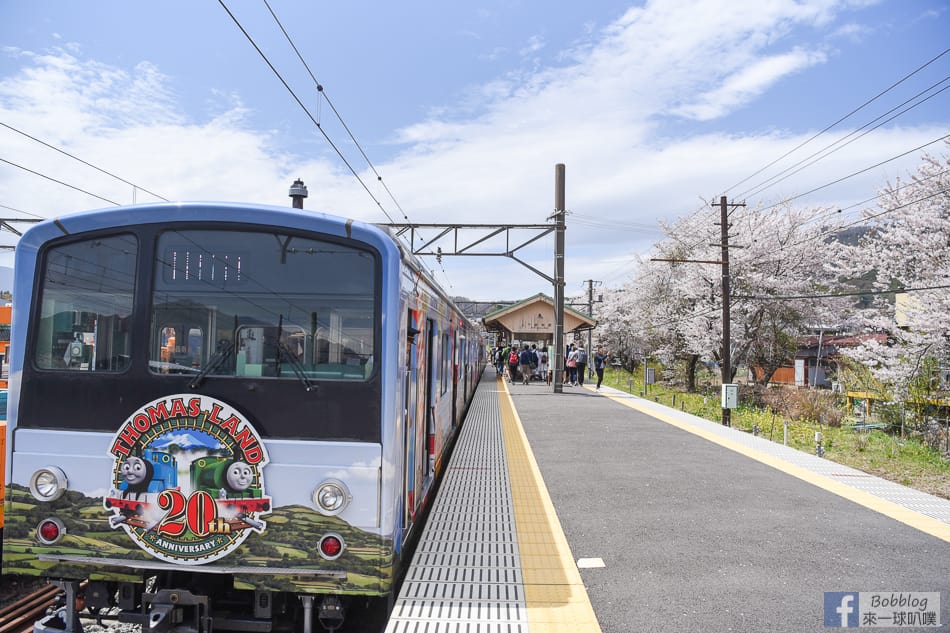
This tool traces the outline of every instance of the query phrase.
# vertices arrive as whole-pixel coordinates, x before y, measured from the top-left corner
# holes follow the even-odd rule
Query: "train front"
[[[398,253],[382,232],[336,218],[277,208],[209,205],[161,205],[77,214],[37,226],[25,235],[17,250],[8,441],[10,450],[2,571],[69,580],[89,578],[85,605],[99,611],[118,605],[125,618],[156,632],[180,626],[192,630],[228,629],[264,631],[290,624],[307,631],[316,620],[337,627],[348,600],[388,596],[392,590],[396,544],[398,448],[391,446],[397,378],[394,334],[384,327],[384,307],[398,295]]]

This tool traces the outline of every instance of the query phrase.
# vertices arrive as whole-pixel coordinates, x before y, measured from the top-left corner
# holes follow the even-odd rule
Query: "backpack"
[[[586,364],[588,359],[586,351],[582,350],[577,350],[576,355],[576,363]]]
[[[540,362],[546,364],[548,361],[548,357],[546,353],[542,352],[540,359]]]
[[[517,353],[513,351],[512,351],[509,356],[508,362],[512,365],[517,365],[519,362],[519,358]]]

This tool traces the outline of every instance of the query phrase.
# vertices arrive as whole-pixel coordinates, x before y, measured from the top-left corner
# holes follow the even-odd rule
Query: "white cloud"
[[[720,117],[749,102],[763,93],[777,82],[787,76],[819,63],[824,63],[827,58],[823,52],[802,50],[798,49],[785,54],[762,58],[743,68],[725,79],[719,87],[700,96],[696,101],[674,108],[673,113],[685,117],[705,121]]]
[[[544,222],[553,209],[554,164],[567,164],[567,206],[580,222],[568,217],[568,294],[578,292],[583,279],[608,279],[658,238],[656,231],[636,231],[636,223],[653,224],[704,208],[703,197],[711,197],[811,136],[826,121],[815,121],[813,129],[746,134],[666,130],[667,122],[710,121],[747,106],[791,75],[829,61],[805,36],[817,27],[834,28],[834,19],[851,4],[824,0],[650,0],[557,56],[558,67],[517,71],[471,88],[460,102],[444,106],[425,119],[392,132],[392,141],[405,149],[389,162],[373,162],[413,222]],[[21,70],[0,80],[0,119],[171,199],[218,199],[288,204],[287,189],[294,178],[303,178],[311,192],[306,207],[369,221],[384,221],[376,204],[312,129],[316,157],[301,158],[278,146],[274,132],[252,128],[247,94],[211,92],[204,99],[209,115],[188,115],[161,68],[145,62],[124,70],[62,51],[46,55],[6,50],[5,55],[20,60]],[[517,298],[551,290],[546,282],[510,259],[448,258],[442,261],[456,292],[480,299]],[[933,129],[906,129],[875,135],[766,193],[777,197],[826,183],[828,174],[845,174],[930,139]],[[132,202],[131,188],[14,134],[1,131],[0,157],[15,156],[20,163],[122,203]],[[108,204],[62,187],[40,184],[34,175],[0,168],[0,203],[48,215]],[[872,196],[880,173],[849,183],[850,189],[822,192],[822,200],[854,201]],[[550,274],[553,240],[546,238],[521,253],[526,262]],[[362,179],[397,222],[401,217],[371,172]],[[861,25],[852,19],[846,25],[855,33]],[[592,217],[616,229],[595,226]],[[532,41],[536,53],[543,40]],[[139,191],[138,202],[150,199]]]
[[[855,42],[859,42],[863,41],[872,35],[874,31],[866,25],[851,23],[847,23],[838,28],[832,35],[837,38],[843,38]]]

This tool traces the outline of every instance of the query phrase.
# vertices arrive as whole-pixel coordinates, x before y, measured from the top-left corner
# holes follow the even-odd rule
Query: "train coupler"
[[[212,619],[209,613],[209,597],[194,594],[187,590],[179,589],[164,589],[154,593],[143,593],[141,614],[125,613],[119,616],[121,621],[141,624],[143,633],[210,633],[212,629]]]
[[[337,596],[329,595],[324,597],[317,609],[317,616],[318,620],[325,630],[331,633],[339,628],[343,624],[345,617],[345,611],[341,601]]]

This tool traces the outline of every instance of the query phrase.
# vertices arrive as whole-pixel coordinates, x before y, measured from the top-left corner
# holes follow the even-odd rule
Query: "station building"
[[[540,348],[546,348],[553,345],[554,337],[555,311],[554,300],[542,292],[529,298],[494,311],[484,316],[482,320],[486,330],[494,335],[496,343],[509,344],[513,342],[535,344]],[[596,326],[597,320],[565,305],[564,314],[564,322],[565,344],[572,342],[574,334],[587,333]]]

